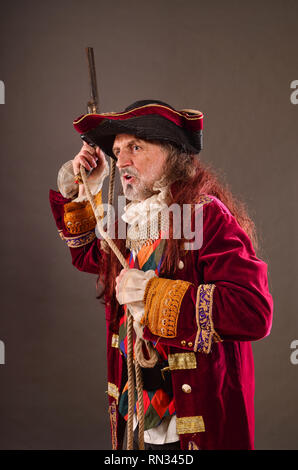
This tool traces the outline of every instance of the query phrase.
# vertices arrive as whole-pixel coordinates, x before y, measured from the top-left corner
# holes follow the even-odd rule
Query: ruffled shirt
[[[72,160],[65,162],[60,169],[58,173],[57,181],[57,185],[59,190],[63,197],[73,199],[73,202],[79,202],[87,200],[87,196],[77,196],[79,187],[75,182],[75,175],[73,169],[73,165]],[[103,171],[94,182],[89,182],[89,187],[92,194],[95,195],[102,189],[103,182],[106,177],[109,173],[109,166],[107,160],[105,160]]]

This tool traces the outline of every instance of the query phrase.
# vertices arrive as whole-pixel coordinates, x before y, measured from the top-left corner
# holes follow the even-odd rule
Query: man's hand
[[[132,268],[130,269],[122,269],[119,275],[116,279],[116,296],[118,301],[121,305],[125,304],[129,307],[131,312],[135,319],[139,321],[144,312],[144,304],[143,300],[146,287],[147,283],[151,278],[157,276],[153,270],[149,270],[145,272],[138,269]]]
[[[121,270],[120,274],[116,279],[116,295],[117,299],[121,305],[126,304],[133,318],[133,325],[137,336],[141,338],[143,337],[143,331],[144,327],[140,323],[144,315],[144,295],[147,282],[152,278],[156,276],[155,272],[152,270],[144,271],[133,268],[129,269],[126,268]]]
[[[75,175],[80,174],[80,164],[88,171],[94,170],[88,177],[88,181],[91,184],[97,181],[104,170],[106,163],[105,155],[102,150],[98,147],[94,148],[84,142],[82,148],[73,160],[73,170]],[[80,184],[79,187],[79,196],[85,195],[84,185]]]

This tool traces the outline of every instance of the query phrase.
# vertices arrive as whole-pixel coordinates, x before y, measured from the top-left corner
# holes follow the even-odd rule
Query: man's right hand
[[[85,142],[84,142],[82,147],[78,153],[73,160],[73,166],[74,174],[76,175],[80,173],[80,165],[83,165],[86,170],[89,171],[93,170],[92,175],[95,173],[97,178],[104,169],[105,159],[104,153],[101,151],[99,147],[94,148],[89,145]]]
[[[105,156],[102,150],[98,147],[94,148],[84,142],[82,148],[73,160],[73,170],[75,175],[80,174],[80,168],[81,164],[87,171],[92,171],[88,178],[88,183],[96,183],[103,172],[106,164]],[[84,187],[81,183],[79,189],[79,196],[85,195]]]

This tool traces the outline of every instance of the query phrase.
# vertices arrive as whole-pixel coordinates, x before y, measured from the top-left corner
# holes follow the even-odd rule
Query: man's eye
[[[135,149],[136,151],[141,149],[141,147],[137,145],[134,145],[133,147],[134,151]]]

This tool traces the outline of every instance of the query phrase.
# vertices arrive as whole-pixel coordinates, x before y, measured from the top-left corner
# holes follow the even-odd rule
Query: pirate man
[[[127,351],[127,309],[134,317],[134,339],[141,338],[152,345],[159,359],[154,367],[143,367],[144,435],[146,449],[254,449],[254,369],[251,342],[269,335],[272,320],[273,302],[268,289],[267,264],[255,255],[258,248],[254,224],[248,215],[244,204],[236,199],[226,185],[220,182],[213,169],[204,164],[198,156],[202,146],[203,114],[194,110],[177,110],[165,103],[155,100],[135,102],[121,113],[85,114],[74,121],[74,127],[86,141],[74,159],[64,164],[58,174],[58,192],[50,190],[51,208],[61,237],[68,245],[74,266],[80,270],[97,275],[105,302],[107,330],[108,389],[112,445],[114,449],[122,449],[128,410],[126,365]],[[109,171],[106,156],[115,159],[127,204],[120,219],[128,225],[126,237],[117,237],[119,219],[115,224],[114,241],[128,261],[129,269],[123,269],[114,254],[97,235],[95,218],[79,176],[81,164],[89,172],[88,183],[97,205],[101,207],[102,184]],[[189,208],[188,237],[182,229],[185,208]],[[139,419],[137,402],[134,417],[135,430]],[[168,213],[168,207],[174,207],[180,218]]]

